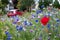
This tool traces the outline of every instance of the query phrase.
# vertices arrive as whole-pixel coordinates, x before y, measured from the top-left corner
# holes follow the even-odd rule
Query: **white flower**
[[[44,14],[41,13],[38,15],[42,16]]]
[[[23,27],[23,30],[26,31],[26,28]]]
[[[49,33],[50,36],[52,33]]]

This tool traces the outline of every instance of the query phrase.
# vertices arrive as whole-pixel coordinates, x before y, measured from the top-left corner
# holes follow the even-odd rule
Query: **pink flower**
[[[37,17],[40,18],[40,16]]]

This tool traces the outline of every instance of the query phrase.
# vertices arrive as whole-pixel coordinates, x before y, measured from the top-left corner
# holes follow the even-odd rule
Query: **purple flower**
[[[30,31],[31,32],[33,32],[32,28]]]
[[[36,15],[34,14],[32,14],[32,19],[36,17]]]
[[[13,24],[16,24],[18,22],[13,22]]]
[[[50,16],[50,12],[48,12],[48,16]]]
[[[14,18],[15,21],[19,21],[19,18],[17,17]]]

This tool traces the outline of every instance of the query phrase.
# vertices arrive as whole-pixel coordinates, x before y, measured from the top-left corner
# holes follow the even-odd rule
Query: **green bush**
[[[58,0],[55,0],[54,5],[53,3],[53,7],[58,8],[60,8],[60,4],[59,4]]]
[[[5,10],[0,9],[0,15],[3,15],[7,13]]]
[[[41,1],[43,0],[39,0],[39,7],[43,5],[46,7],[49,6],[50,3],[52,3],[52,0],[44,0],[44,2]]]

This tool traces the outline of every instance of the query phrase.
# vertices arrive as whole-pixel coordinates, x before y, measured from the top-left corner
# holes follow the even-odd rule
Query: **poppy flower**
[[[41,24],[45,25],[43,26],[47,25],[48,21],[49,23],[50,18],[45,16],[46,17],[44,17],[40,20]]]

